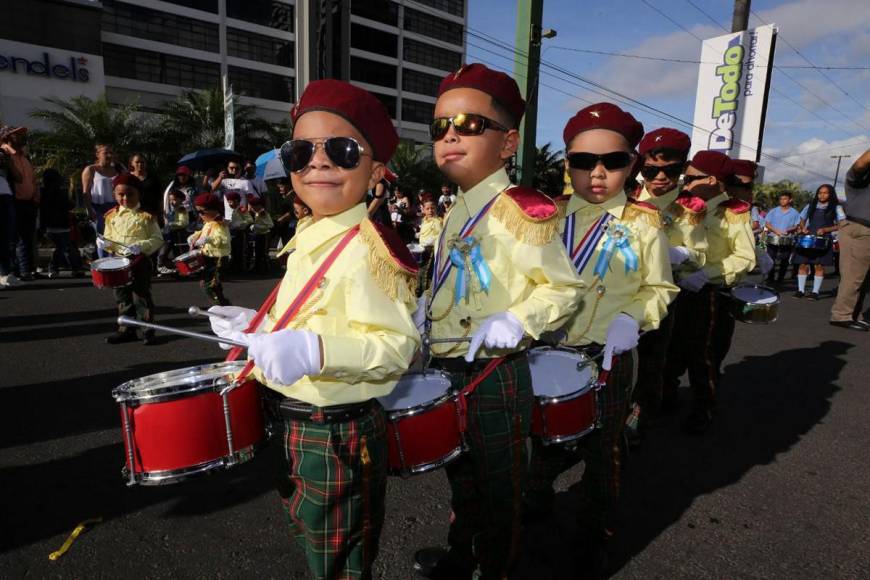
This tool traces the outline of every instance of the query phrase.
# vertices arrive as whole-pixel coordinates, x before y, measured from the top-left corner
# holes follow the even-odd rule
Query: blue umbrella
[[[277,158],[279,153],[279,149],[273,149],[262,154],[255,159],[256,172],[256,176],[262,179],[267,179],[264,177],[267,163],[272,160]]]
[[[204,171],[210,168],[224,165],[231,160],[241,161],[242,155],[232,150],[221,148],[214,148],[195,151],[184,156],[178,161],[177,166],[185,165],[194,171]]]
[[[265,181],[273,179],[282,179],[288,177],[284,166],[280,158],[274,158],[267,162],[264,168],[264,173],[262,179]]]

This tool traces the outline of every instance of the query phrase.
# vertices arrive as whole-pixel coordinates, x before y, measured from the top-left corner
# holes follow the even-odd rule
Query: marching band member
[[[270,232],[274,226],[274,223],[264,204],[263,199],[258,196],[251,194],[248,198],[248,214],[252,220],[249,229],[254,241],[254,270],[259,274],[267,274],[269,269],[269,261],[267,245]]]
[[[376,398],[390,394],[420,343],[411,315],[415,304],[416,263],[394,232],[367,219],[365,195],[384,175],[384,169],[399,141],[386,108],[369,92],[339,80],[311,81],[293,110],[293,138],[280,149],[295,192],[312,211],[312,221],[288,243],[287,270],[262,332],[243,334],[255,313],[249,310],[212,308],[213,312],[235,315],[230,321],[211,318],[216,335],[246,342],[256,378],[281,396],[280,411],[285,421],[284,448],[288,464],[283,477],[282,499],[292,532],[303,547],[311,574],[319,580],[370,578],[385,514],[387,443],[384,409]],[[294,303],[298,313],[285,328],[273,328]]]
[[[521,489],[526,463],[525,440],[529,433],[533,396],[526,347],[543,332],[562,325],[576,306],[581,285],[558,238],[559,210],[551,199],[535,189],[511,186],[504,166],[517,150],[519,135],[517,127],[526,106],[512,77],[475,63],[462,67],[442,80],[430,130],[436,164],[448,180],[458,185],[461,193],[446,219],[436,249],[435,270],[428,310],[432,339],[467,338],[471,341],[432,346],[432,366],[451,372],[454,387],[471,391],[466,398],[468,452],[446,467],[452,494],[453,517],[448,535],[449,551],[430,572],[433,578],[469,578],[476,566],[482,578],[504,578],[515,560],[520,529]]]
[[[195,208],[199,213],[203,223],[203,227],[188,237],[188,243],[191,250],[197,249],[201,250],[204,261],[200,286],[213,304],[225,306],[230,304],[229,300],[225,297],[221,280],[221,271],[225,264],[225,259],[230,256],[231,248],[229,227],[223,218],[224,210],[223,202],[215,195],[210,193],[204,193],[197,196],[194,201]]]
[[[783,190],[778,197],[778,207],[770,209],[765,217],[764,226],[765,232],[770,232],[781,237],[790,236],[796,232],[800,224],[800,213],[792,207],[792,193]],[[768,254],[774,262],[774,266],[765,278],[768,283],[782,283],[787,269],[792,250],[792,243],[785,244],[782,239],[778,245],[767,243],[766,248]]]
[[[96,239],[99,250],[119,254],[127,254],[131,260],[131,284],[113,290],[119,314],[147,322],[153,322],[155,308],[151,292],[151,280],[152,266],[150,256],[159,250],[163,243],[162,233],[156,217],[140,208],[141,180],[127,172],[113,177],[113,191],[117,205],[104,215],[105,224],[104,237]],[[110,344],[136,341],[136,330],[123,327],[105,339]],[[154,330],[148,329],[143,332],[143,343],[150,346],[154,341]]]
[[[226,192],[225,197],[230,215],[229,226],[231,248],[230,261],[231,268],[234,273],[241,273],[245,270],[247,251],[247,232],[253,221],[249,208],[248,198],[245,199],[246,205],[241,207],[242,195],[239,191],[232,191]]]
[[[828,237],[827,249],[820,249],[795,247],[792,262],[799,265],[798,282],[798,289],[794,296],[801,299],[805,294],[806,283],[811,264],[814,270],[812,292],[811,296],[813,300],[818,300],[824,276],[824,267],[833,265],[833,249],[831,241],[831,234],[837,230],[839,222],[847,219],[832,185],[824,184],[818,187],[812,200],[800,213],[799,231],[804,234],[809,234]]]
[[[602,368],[608,375],[598,395],[599,427],[580,441],[575,449],[559,445],[544,446],[535,436],[526,498],[532,509],[548,508],[554,497],[553,483],[558,475],[580,460],[586,461],[583,477],[577,487],[582,502],[578,518],[580,533],[577,559],[594,568],[593,576],[601,570],[606,540],[611,532],[613,511],[619,495],[621,471],[621,438],[628,409],[629,394],[633,384],[634,352],[640,330],[656,330],[678,288],[673,283],[668,257],[668,244],[657,212],[627,209],[624,185],[637,155],[634,150],[643,135],[643,127],[633,116],[610,103],[599,103],[580,110],[566,125],[563,135],[566,148],[566,168],[569,172],[574,194],[559,201],[565,205],[565,218],[560,220],[563,242],[580,277],[589,287],[565,328],[561,344],[603,353]]]

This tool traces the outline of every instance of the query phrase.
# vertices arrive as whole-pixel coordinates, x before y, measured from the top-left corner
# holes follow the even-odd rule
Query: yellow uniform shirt
[[[127,246],[136,245],[140,246],[143,254],[149,255],[159,250],[163,243],[163,236],[156,219],[149,213],[142,210],[138,207],[131,209],[124,206],[118,206],[105,214],[105,224],[104,237],[108,240]],[[120,249],[108,248],[108,250],[117,253]]]
[[[492,274],[491,284],[486,294],[480,289],[472,291],[468,301],[462,298],[455,302],[456,267],[451,268],[440,290],[432,296],[429,312],[432,321],[431,336],[435,339],[472,336],[482,322],[491,315],[507,311],[513,314],[522,324],[526,335],[537,339],[542,332],[561,327],[573,311],[581,291],[581,283],[571,265],[557,232],[559,216],[551,201],[541,194],[540,208],[553,208],[551,217],[538,220],[529,217],[505,191],[511,184],[504,169],[500,169],[469,190],[461,193],[445,221],[439,243],[439,270],[446,262],[451,241],[460,231],[467,220],[497,197],[490,209],[481,219],[471,235],[479,242],[481,253]],[[432,356],[459,357],[467,353],[468,342],[433,345]],[[476,358],[491,358],[505,355],[512,351],[481,348]],[[525,349],[530,342],[527,338],[515,350]],[[477,279],[473,272],[470,277],[474,286]]]
[[[260,370],[255,368],[253,375],[264,384],[286,396],[317,406],[350,404],[389,394],[407,368],[421,340],[411,317],[416,304],[412,285],[417,273],[402,271],[367,216],[365,205],[360,204],[340,214],[322,218],[303,229],[288,243],[287,271],[281,283],[276,303],[270,311],[264,329],[270,331],[334,247],[352,227],[361,224],[360,232],[345,248],[328,271],[320,288],[313,293],[289,327],[308,330],[319,335],[323,346],[322,368],[320,375],[304,377],[290,386],[266,381]]]
[[[692,198],[693,203],[682,204],[678,201],[674,201],[662,212],[662,216],[665,232],[668,238],[669,245],[673,247],[680,246],[685,247],[689,253],[689,257],[685,262],[673,268],[675,279],[702,268],[706,263],[706,253],[708,249],[707,232],[705,224],[706,208],[698,198]]]
[[[424,217],[421,224],[419,234],[419,243],[423,246],[434,246],[437,242],[440,234],[443,227],[443,223],[440,217],[434,216],[436,217]]]
[[[202,229],[194,233],[190,238],[193,244],[202,236],[206,236],[208,238],[205,244],[201,248],[203,255],[210,257],[225,257],[230,255],[231,251],[229,227],[224,220],[205,223]]]
[[[569,216],[574,215],[572,249],[576,248],[590,228],[607,212],[613,216],[607,227],[613,232],[618,225],[627,234],[629,245],[638,262],[638,269],[626,271],[626,257],[618,250],[614,251],[603,280],[593,274],[601,251],[608,242],[607,232],[602,236],[579,276],[589,289],[584,291],[580,305],[563,330],[568,333],[563,344],[576,346],[594,343],[605,344],[608,326],[618,314],[625,313],[637,321],[642,331],[656,329],[667,311],[667,306],[676,296],[678,289],[673,283],[669,261],[667,237],[660,228],[643,219],[622,219],[627,198],[622,193],[600,204],[591,204],[578,195],[572,195],[568,200],[561,226],[563,234]]]
[[[702,268],[712,284],[732,285],[738,282],[754,268],[756,260],[754,238],[751,229],[750,215],[748,211],[738,214],[734,213],[727,202],[727,195],[723,194],[707,202],[707,215],[705,219],[708,243],[708,249],[706,253],[706,265]],[[716,210],[710,209],[712,204]]]
[[[253,219],[248,211],[243,211],[239,208],[234,208],[232,211],[232,215],[229,224],[229,228],[232,230],[243,230],[250,226],[253,223]]]
[[[637,196],[637,200],[653,204],[661,212],[672,204],[680,193],[680,188],[678,187],[660,196],[654,196],[649,193],[645,185],[644,185]]]
[[[265,233],[272,229],[274,223],[269,213],[265,210],[258,212],[249,211],[249,215],[252,219],[252,223],[255,227],[255,233]]]

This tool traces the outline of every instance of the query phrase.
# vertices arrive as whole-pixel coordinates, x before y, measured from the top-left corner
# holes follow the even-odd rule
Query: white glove
[[[134,245],[127,246],[127,251],[129,254],[134,256],[139,255],[142,253],[142,249],[140,245],[138,244],[132,244]]]
[[[426,317],[426,296],[424,295],[417,298],[417,307],[412,316],[412,319],[418,331],[422,333],[425,329]]]
[[[762,274],[766,275],[773,269],[775,264],[772,258],[765,251],[757,250],[756,253],[756,260]]]
[[[482,344],[489,348],[513,348],[518,345],[524,334],[524,330],[520,321],[511,312],[503,312],[492,315],[486,319],[472,337],[465,359],[468,363],[473,361],[477,352]]]
[[[637,346],[639,335],[639,323],[627,314],[619,313],[610,324],[607,330],[606,339],[603,356],[602,369],[609,371],[612,367],[612,361],[613,355],[618,355],[630,350]]]
[[[112,245],[111,244],[110,242],[101,237],[97,237],[96,240],[96,244],[97,248],[104,251],[108,251],[107,248]]]
[[[284,385],[292,385],[304,376],[319,374],[322,365],[318,335],[306,330],[285,329],[277,332],[267,333],[248,334],[241,332],[234,332],[226,337],[248,344],[248,355],[261,370],[267,380]]]
[[[216,316],[209,317],[212,332],[216,335],[222,338],[230,338],[231,333],[241,332],[245,331],[256,314],[256,311],[251,309],[233,306],[214,306],[208,309],[208,313],[219,314],[225,318],[220,318]],[[225,350],[230,350],[234,346],[223,343],[220,343],[220,347]]]
[[[669,260],[671,264],[675,266],[681,264],[690,258],[690,252],[686,247],[682,246],[676,246],[672,247],[669,247]]]
[[[194,244],[195,247],[200,248],[202,247],[208,242],[209,238],[208,236],[200,236],[196,241]]]
[[[677,282],[677,285],[684,289],[693,292],[699,292],[703,286],[709,282],[709,279],[702,269],[692,273]]]

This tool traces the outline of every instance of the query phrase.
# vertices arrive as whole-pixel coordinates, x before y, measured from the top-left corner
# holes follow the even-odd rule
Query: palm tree
[[[534,187],[542,191],[551,197],[556,197],[562,194],[564,183],[564,162],[561,151],[551,151],[551,143],[548,143],[536,149],[535,172],[533,183]]]
[[[390,165],[399,178],[398,186],[404,191],[415,195],[421,190],[432,192],[437,197],[440,186],[445,179],[441,174],[431,156],[430,146],[403,141],[398,146],[391,160]]]

